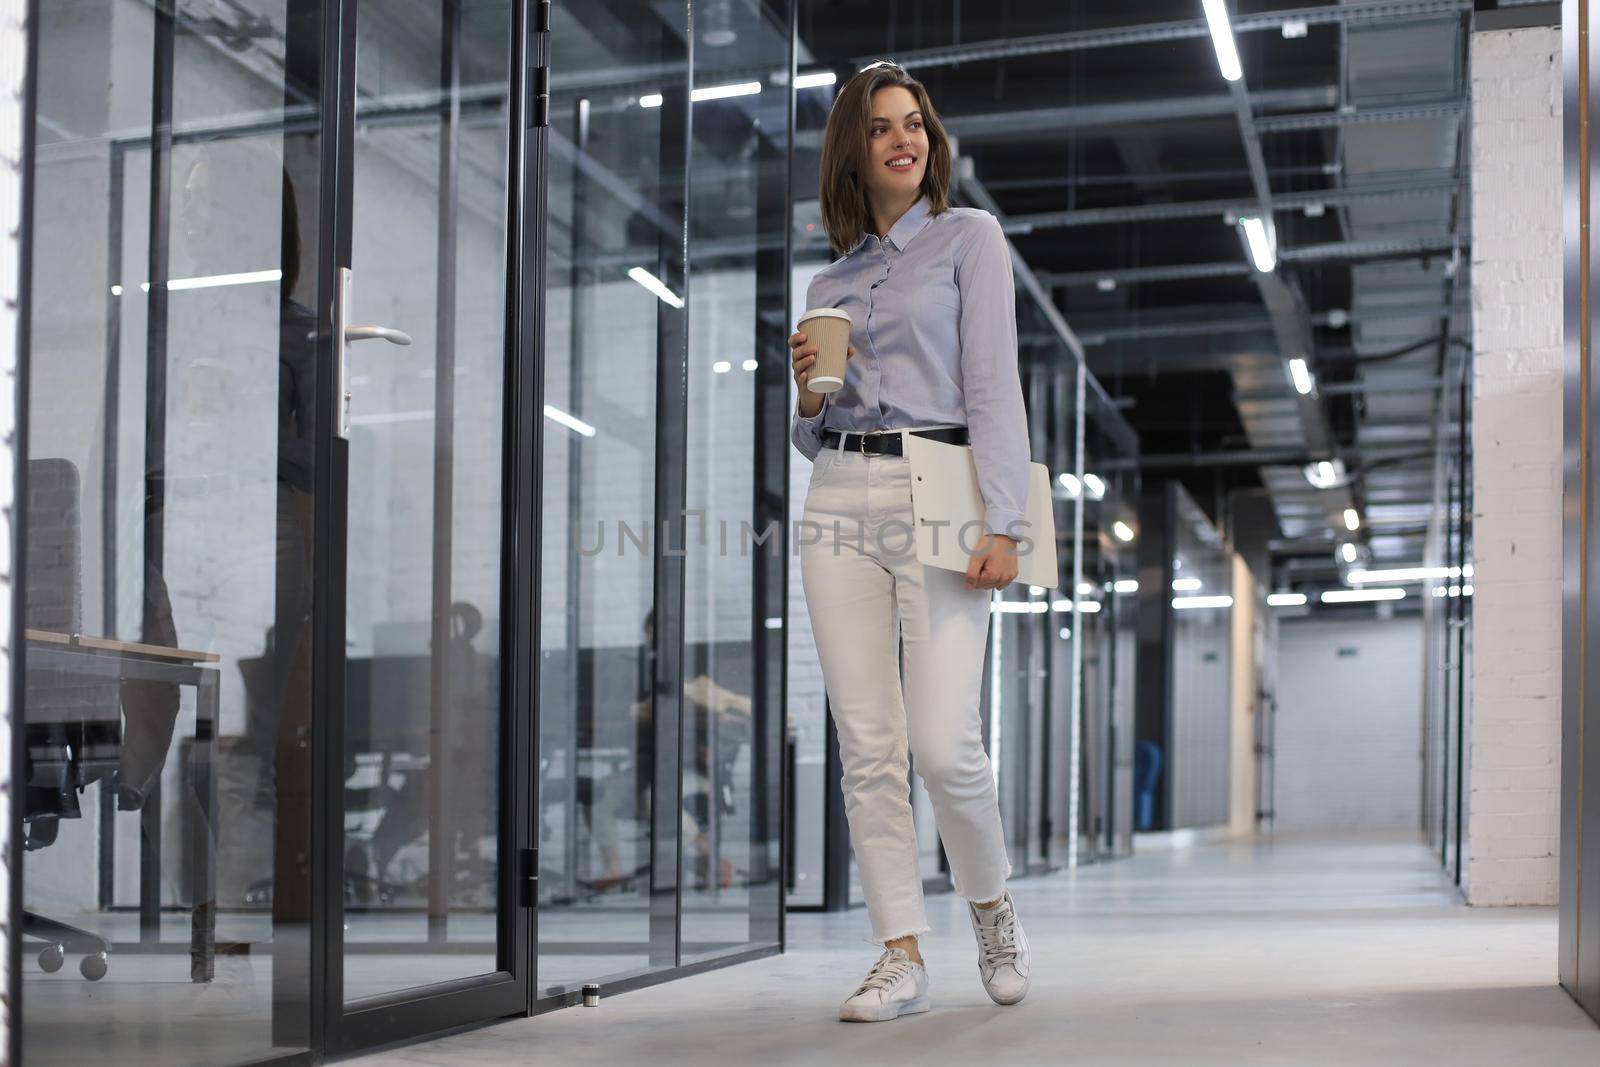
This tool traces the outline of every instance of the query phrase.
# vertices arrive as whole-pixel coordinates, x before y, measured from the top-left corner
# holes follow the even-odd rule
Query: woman
[[[845,1021],[884,1021],[929,1008],[928,979],[916,938],[927,930],[908,784],[908,751],[931,797],[957,895],[967,900],[985,989],[998,1004],[1015,1004],[1029,988],[1029,949],[1005,883],[1010,872],[993,774],[981,740],[979,696],[992,593],[1017,577],[1016,537],[1024,532],[1030,450],[1017,359],[1014,293],[1008,246],[995,217],[981,210],[949,207],[951,148],[923,86],[895,64],[879,63],[862,70],[841,89],[830,114],[822,151],[820,204],[830,243],[842,256],[814,277],[805,307],[842,307],[853,319],[844,386],[822,397],[806,388],[817,350],[802,332],[789,338],[799,396],[792,441],[813,463],[805,510],[807,535],[799,539],[803,584],[842,756],[845,805],[875,941],[885,951],[840,1011]],[[902,439],[907,432],[972,447],[986,513],[965,574],[919,564],[911,538],[910,474]]]

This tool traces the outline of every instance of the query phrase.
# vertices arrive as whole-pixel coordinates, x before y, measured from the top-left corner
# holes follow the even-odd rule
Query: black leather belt
[[[858,451],[868,455],[903,455],[902,432],[896,431],[845,432],[842,436],[839,430],[825,430],[821,438],[823,447],[838,448],[841,436],[845,437],[843,448],[847,451]],[[970,443],[967,427],[952,427],[907,431],[922,437],[949,444],[966,445]]]

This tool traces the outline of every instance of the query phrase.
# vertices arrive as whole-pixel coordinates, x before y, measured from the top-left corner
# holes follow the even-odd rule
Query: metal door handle
[[[369,325],[359,326],[348,325],[351,297],[352,271],[348,268],[339,268],[333,311],[333,335],[337,342],[335,390],[338,402],[337,436],[348,441],[350,430],[350,409],[352,397],[349,387],[348,356],[350,343],[369,340],[383,340],[395,345],[408,346],[414,344],[411,336],[404,331],[390,327]]]
[[[366,340],[384,340],[396,345],[408,346],[413,343],[411,336],[400,329],[381,326],[347,326],[344,332],[344,338],[347,343]]]

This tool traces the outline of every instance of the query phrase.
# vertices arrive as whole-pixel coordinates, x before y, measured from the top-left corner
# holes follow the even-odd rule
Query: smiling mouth
[[[903,156],[890,160],[885,164],[889,169],[902,170],[906,170],[910,169],[915,165],[916,157],[912,156]]]

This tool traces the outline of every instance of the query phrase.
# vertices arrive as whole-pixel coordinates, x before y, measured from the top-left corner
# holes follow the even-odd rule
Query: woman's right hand
[[[820,412],[824,399],[822,395],[811,392],[807,387],[810,369],[815,362],[818,351],[818,347],[807,343],[807,334],[797,332],[789,338],[794,374],[799,393],[799,415],[808,418],[813,417]],[[852,345],[847,347],[847,361],[857,353]]]

